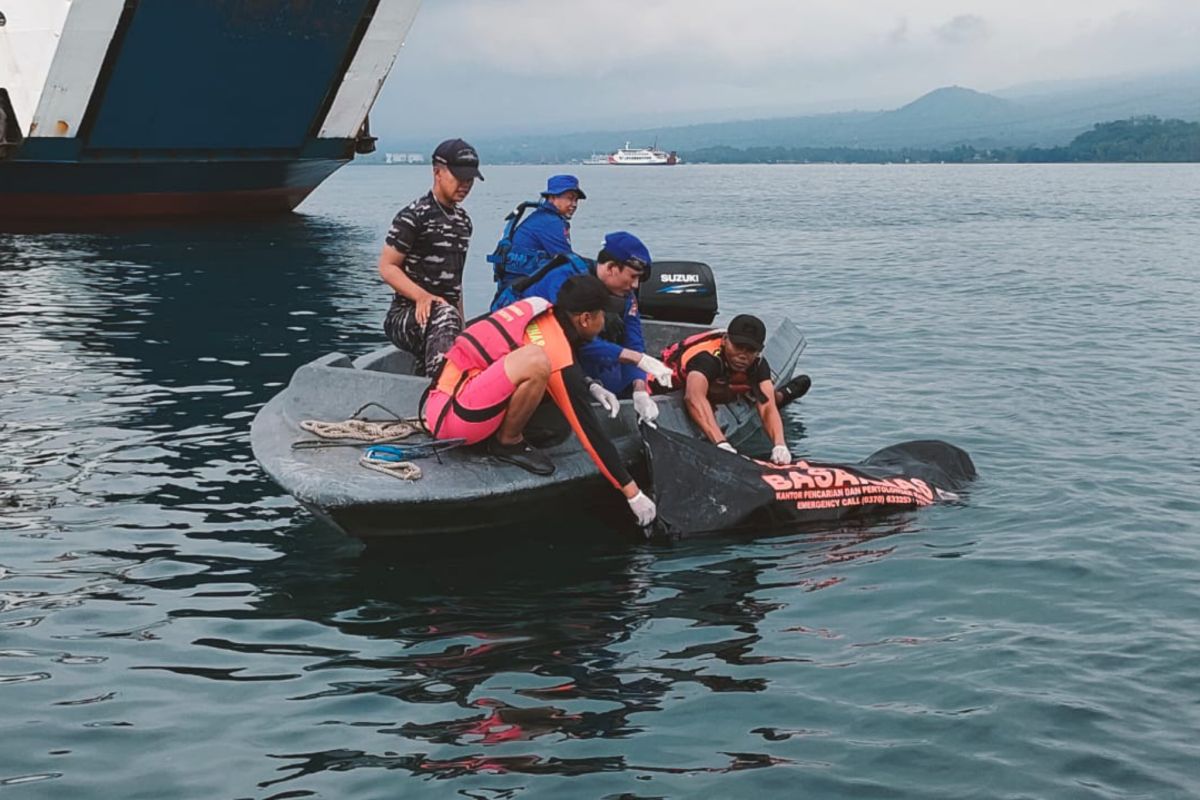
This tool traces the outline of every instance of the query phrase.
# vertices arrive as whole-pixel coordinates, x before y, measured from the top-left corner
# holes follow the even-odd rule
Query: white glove
[[[615,418],[619,415],[620,405],[617,397],[613,392],[609,391],[599,382],[594,382],[589,385],[589,392],[609,414],[610,418]]]
[[[657,512],[655,503],[641,491],[639,490],[635,496],[626,499],[639,525],[643,527],[649,526],[655,520]]]
[[[659,408],[647,391],[635,390],[632,395],[633,404],[640,421],[652,425],[659,415]]]
[[[790,451],[786,445],[775,445],[772,450],[770,458],[771,462],[777,465],[783,465],[791,463],[792,459]]]
[[[673,375],[673,371],[661,361],[649,355],[643,354],[637,364],[637,367],[645,372],[662,387],[668,389],[672,388]]]
[[[736,448],[727,441],[723,441],[719,443],[718,442],[717,447],[728,452],[736,454],[737,452]]]

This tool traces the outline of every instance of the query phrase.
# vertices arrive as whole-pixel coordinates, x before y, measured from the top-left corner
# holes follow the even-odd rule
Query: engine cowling
[[[711,267],[704,262],[684,261],[655,261],[649,278],[641,283],[638,290],[638,300],[641,317],[665,321],[693,323],[705,325],[711,324],[718,312],[718,301],[716,281]]]

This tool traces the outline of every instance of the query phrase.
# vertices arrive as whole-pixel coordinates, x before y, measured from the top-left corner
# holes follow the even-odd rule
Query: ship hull
[[[5,23],[0,34],[0,225],[33,221],[50,224],[83,219],[255,214],[291,211],[326,178],[356,155],[375,149],[366,118],[420,5],[417,0],[91,0],[4,0]]]
[[[236,160],[64,162],[16,161],[0,162],[0,227],[41,220],[62,221],[130,217],[220,216],[290,212],[348,159],[336,158],[264,159]]]

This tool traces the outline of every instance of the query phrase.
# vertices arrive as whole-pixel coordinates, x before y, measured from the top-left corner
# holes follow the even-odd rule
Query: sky
[[[425,0],[371,117],[374,133],[388,137],[420,137],[453,128],[466,137],[554,129],[561,133],[851,110],[894,108],[940,86],[958,85],[989,92],[1033,82],[1169,72],[1200,67],[1200,0],[909,0],[899,3],[876,0],[741,0],[723,3],[695,0]]]

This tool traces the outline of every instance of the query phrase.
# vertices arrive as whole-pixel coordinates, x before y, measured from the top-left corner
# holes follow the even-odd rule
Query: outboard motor
[[[712,269],[706,263],[689,261],[657,261],[653,263],[650,277],[641,283],[638,290],[638,300],[641,317],[649,319],[710,325],[716,316],[718,309],[716,281]]]

